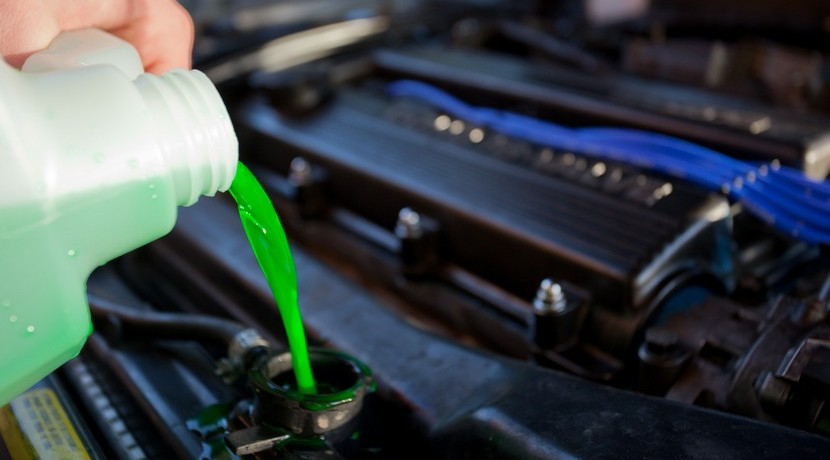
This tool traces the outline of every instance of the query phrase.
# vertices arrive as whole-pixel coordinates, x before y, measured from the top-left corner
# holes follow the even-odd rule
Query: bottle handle
[[[31,55],[24,63],[21,70],[27,73],[40,73],[77,68],[86,66],[107,65],[115,67],[123,72],[131,81],[144,72],[143,66],[139,55],[135,48],[127,42],[99,29],[90,28],[72,31],[62,32],[44,49]]]

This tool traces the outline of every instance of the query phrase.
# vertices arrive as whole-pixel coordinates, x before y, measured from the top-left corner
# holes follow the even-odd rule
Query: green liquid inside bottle
[[[312,374],[302,320],[299,309],[296,270],[285,233],[274,208],[268,196],[249,169],[239,162],[236,174],[229,191],[237,203],[240,217],[246,234],[255,255],[274,297],[282,318],[286,332],[298,389],[303,394],[316,394],[316,385]]]

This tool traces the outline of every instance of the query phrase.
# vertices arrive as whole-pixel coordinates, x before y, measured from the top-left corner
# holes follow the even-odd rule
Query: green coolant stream
[[[300,394],[316,394],[316,385],[312,374],[304,331],[298,304],[297,277],[293,260],[283,228],[268,196],[249,169],[240,162],[237,167],[237,172],[229,191],[237,203],[240,218],[253,251],[272,292],[283,321],[292,358],[292,364]]]

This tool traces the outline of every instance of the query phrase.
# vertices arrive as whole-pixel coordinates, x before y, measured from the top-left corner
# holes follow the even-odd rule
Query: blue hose
[[[740,203],[751,213],[778,230],[792,237],[814,244],[829,244],[830,238],[830,184],[809,180],[799,171],[785,166],[747,163],[727,156],[705,147],[666,135],[631,129],[597,127],[574,129],[522,115],[490,108],[472,106],[432,86],[417,81],[403,80],[389,84],[386,89],[390,96],[414,98],[434,106],[452,116],[505,135],[554,149],[577,152],[583,155],[605,160],[624,163],[688,181],[712,191],[725,193],[729,198]]]

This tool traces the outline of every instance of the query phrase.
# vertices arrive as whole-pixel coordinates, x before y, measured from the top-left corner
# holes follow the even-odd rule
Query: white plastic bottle
[[[92,329],[86,297],[86,280],[93,269],[114,258],[169,233],[175,223],[177,206],[193,204],[199,196],[228,190],[235,174],[238,157],[237,141],[225,107],[212,83],[199,71],[173,71],[161,76],[143,74],[139,56],[129,44],[96,29],[61,34],[48,49],[29,58],[21,72],[0,61],[0,407],[77,354]]]

